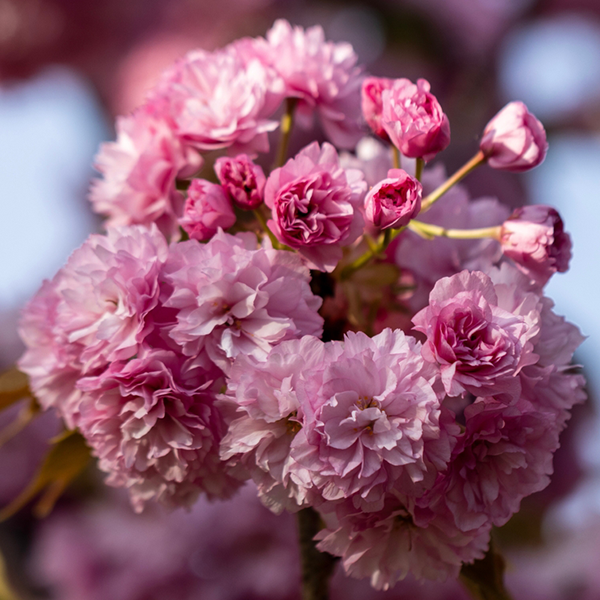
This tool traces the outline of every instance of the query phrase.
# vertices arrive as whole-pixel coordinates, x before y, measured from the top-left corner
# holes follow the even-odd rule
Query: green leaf
[[[8,581],[5,563],[3,558],[0,554],[0,600],[18,600],[18,598],[12,589]]]
[[[41,408],[35,398],[31,397],[27,403],[22,407],[15,419],[12,420],[10,424],[0,431],[0,447],[1,447],[22,431],[31,421],[39,415]]]
[[[0,512],[0,521],[6,520],[17,512],[37,495],[42,494],[33,511],[36,516],[42,518],[48,515],[53,508],[56,501],[73,479],[83,471],[89,462],[91,455],[83,437],[77,431],[66,431],[51,440],[51,448],[33,479],[21,494]]]
[[[490,542],[490,547],[483,559],[478,560],[471,564],[464,564],[461,570],[460,577],[462,582],[469,591],[474,599],[479,600],[512,600],[510,595],[506,589],[503,582],[505,567],[505,563],[504,559],[500,553],[496,551],[492,542]]]
[[[0,375],[0,410],[4,410],[16,402],[24,398],[32,396],[28,382],[29,377],[14,367]]]

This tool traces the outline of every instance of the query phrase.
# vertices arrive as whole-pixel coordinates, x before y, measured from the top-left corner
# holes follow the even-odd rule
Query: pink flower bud
[[[557,211],[549,206],[539,205],[533,205],[516,209],[508,220],[502,225],[501,236],[501,242],[504,254],[512,259],[522,271],[526,273],[537,285],[543,286],[555,272],[564,272],[568,270],[571,253],[571,242],[569,234],[565,232],[563,222]]]
[[[381,121],[382,113],[382,92],[392,87],[394,80],[386,78],[372,77],[368,77],[363,80],[362,87],[362,109],[363,115],[367,123],[376,135],[385,141],[389,141],[389,137],[383,126]]]
[[[226,229],[232,226],[236,220],[229,198],[221,186],[202,179],[195,179],[191,182],[185,204],[183,217],[179,219],[179,223],[192,239],[203,241],[210,239],[217,231],[219,227]]]
[[[486,125],[480,145],[480,149],[486,157],[490,167],[497,169],[519,172],[525,171],[538,165],[544,160],[548,146],[544,126],[530,113],[522,102],[510,102]]]
[[[388,177],[377,184],[370,190],[365,199],[365,211],[367,220],[382,229],[403,227],[419,213],[421,207],[422,187],[419,181],[409,175],[403,169],[390,169],[388,173]]]
[[[263,201],[263,195],[266,179],[262,168],[254,163],[246,154],[240,154],[234,157],[223,157],[216,160],[214,168],[219,180],[233,202],[242,209],[252,210],[258,207]]]
[[[450,144],[450,128],[448,119],[436,98],[430,92],[430,83],[423,79],[419,79],[415,85],[409,79],[397,79],[389,90],[382,90],[382,125],[389,135],[392,142],[404,156],[415,158],[424,158],[427,162]]]

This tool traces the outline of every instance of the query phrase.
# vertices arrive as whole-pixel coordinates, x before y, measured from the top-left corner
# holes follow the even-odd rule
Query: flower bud
[[[544,160],[548,147],[545,130],[542,124],[530,113],[522,102],[510,102],[486,125],[480,145],[480,149],[486,157],[490,167],[497,169],[519,172],[525,171],[538,165]]]
[[[539,205],[533,205],[516,209],[511,216],[502,226],[500,240],[504,254],[512,259],[520,269],[532,279],[536,285],[543,286],[555,272],[564,272],[568,270],[571,253],[571,242],[569,234],[565,232],[563,222],[557,211],[549,206]]]
[[[263,201],[263,195],[266,179],[262,168],[254,163],[246,154],[240,154],[234,157],[222,157],[216,160],[214,168],[219,180],[233,202],[242,209],[252,210],[258,207]]]
[[[183,217],[179,219],[179,223],[192,239],[203,241],[210,239],[217,231],[219,227],[226,229],[232,226],[236,220],[229,198],[221,186],[202,179],[194,179],[188,190],[188,196],[185,203]]]
[[[365,212],[367,220],[382,229],[403,227],[419,213],[421,206],[422,186],[418,180],[410,176],[403,169],[390,169],[388,173],[388,177],[377,184],[370,190],[365,199]]]
[[[430,83],[423,79],[419,79],[415,85],[409,79],[396,79],[390,90],[382,90],[382,125],[387,132],[392,142],[404,156],[415,158],[422,158],[428,161],[450,144],[450,128],[448,119],[436,98],[430,92]]]
[[[382,95],[383,91],[392,87],[394,80],[386,78],[372,77],[368,77],[363,80],[362,87],[362,111],[366,122],[376,135],[385,141],[389,141],[389,137],[383,126],[381,121],[382,115]]]

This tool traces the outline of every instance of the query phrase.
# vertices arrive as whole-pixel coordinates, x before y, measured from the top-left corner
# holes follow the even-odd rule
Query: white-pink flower
[[[332,342],[338,349],[335,358],[326,365],[320,387],[314,386],[313,393],[307,397],[310,407],[304,407],[305,418],[302,429],[292,443],[292,456],[301,467],[307,470],[313,483],[326,501],[343,501],[350,499],[355,506],[370,510],[380,510],[383,505],[384,494],[400,479],[404,494],[410,494],[432,482],[438,470],[443,469],[450,456],[452,441],[440,424],[440,404],[433,387],[435,372],[421,359],[419,344],[399,330],[387,329],[372,339],[362,333],[347,333],[343,342]]]
[[[214,362],[227,371],[232,360],[240,353],[263,358],[276,343],[306,335],[321,335],[323,320],[317,312],[322,300],[313,294],[309,285],[309,273],[298,256],[290,252],[259,248],[254,234],[232,236],[219,231],[207,244],[199,244],[194,241],[180,243],[172,248],[165,270],[165,279],[172,288],[172,293],[165,302],[165,306],[177,309],[177,322],[170,331],[170,337],[182,346],[184,354],[192,356],[204,348]]]
[[[446,509],[434,514],[430,511],[408,506],[391,494],[387,499],[383,511],[370,513],[359,513],[338,523],[333,521],[317,535],[319,549],[341,557],[345,573],[356,578],[370,578],[372,587],[387,590],[410,573],[417,579],[445,580],[449,577],[457,577],[463,564],[482,557],[488,546],[490,525],[464,532],[459,530],[453,523],[451,513]]]
[[[271,209],[273,217],[267,224],[279,241],[297,250],[311,268],[331,272],[342,257],[342,247],[352,244],[363,231],[364,221],[359,209],[367,187],[361,172],[355,169],[340,168],[338,155],[334,147],[326,143],[320,148],[317,142],[312,142],[282,167],[274,170],[268,178],[265,189],[265,203]]]
[[[362,134],[360,123],[362,71],[356,65],[358,59],[350,44],[342,42],[336,43],[326,41],[323,29],[318,25],[305,30],[298,26],[293,27],[286,20],[278,19],[267,34],[267,42],[262,48],[265,62],[272,65],[282,78],[285,85],[285,95],[300,100],[297,109],[301,116],[316,111],[327,136],[339,148],[353,148]]]
[[[423,355],[426,360],[439,366],[443,385],[448,395],[455,396],[467,391],[479,396],[492,395],[516,399],[521,394],[521,382],[518,376],[524,366],[535,363],[539,357],[533,352],[533,340],[539,332],[540,311],[539,298],[535,293],[526,293],[519,288],[500,285],[496,287],[488,276],[479,271],[472,272],[464,271],[451,277],[440,279],[431,293],[429,305],[413,317],[414,328],[426,335],[427,340],[423,347]]]
[[[104,178],[94,180],[89,197],[94,211],[108,217],[107,226],[115,226],[156,223],[164,234],[169,237],[176,235],[179,230],[177,220],[183,212],[183,195],[176,189],[175,182],[177,176],[186,177],[198,171],[203,161],[198,153],[180,139],[166,120],[158,115],[149,107],[143,107],[131,115],[117,118],[117,141],[103,144],[96,158],[95,166]]]
[[[130,359],[138,352],[139,345],[155,328],[149,314],[160,305],[159,274],[167,258],[168,248],[165,239],[156,227],[131,226],[109,229],[107,235],[91,235],[81,247],[73,252],[66,264],[50,283],[44,284],[37,297],[24,309],[21,332],[28,349],[20,361],[21,368],[30,375],[33,388],[43,406],[57,406],[69,425],[76,423],[78,395],[73,388],[78,376],[98,373],[114,361]]]
[[[282,97],[274,92],[276,74],[242,44],[233,44],[215,52],[199,50],[191,51],[166,72],[156,89],[152,92],[149,102],[154,105],[161,106],[172,121],[177,134],[199,150],[206,151],[224,148],[252,153],[269,151],[268,133],[278,128],[278,122],[270,118],[280,103]]]
[[[307,505],[311,479],[297,466],[291,471],[293,460],[290,455],[290,447],[295,436],[302,427],[305,407],[309,406],[308,397],[321,381],[324,368],[338,349],[311,336],[305,336],[299,340],[286,341],[275,346],[263,361],[240,353],[234,362],[228,376],[226,393],[219,402],[228,422],[228,431],[221,444],[221,457],[233,466],[241,477],[251,477],[257,485],[262,502],[277,513],[284,508],[294,511]]]
[[[84,378],[77,384],[84,392],[80,406],[81,418],[78,426],[99,461],[99,468],[109,474],[107,481],[110,485],[127,488],[135,509],[140,512],[147,500],[157,500],[169,506],[190,506],[201,491],[211,498],[228,497],[240,485],[227,474],[225,464],[219,459],[219,442],[225,430],[223,419],[214,405],[215,394],[222,384],[222,373],[207,359],[185,361],[185,357],[170,351],[143,347],[135,359],[113,362],[100,376]]]

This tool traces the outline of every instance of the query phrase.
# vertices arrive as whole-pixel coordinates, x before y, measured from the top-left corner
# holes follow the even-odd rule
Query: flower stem
[[[421,237],[428,239],[432,239],[435,237],[444,237],[456,239],[470,239],[491,238],[499,240],[502,226],[497,226],[475,229],[446,229],[442,227],[426,223],[420,221],[412,220],[408,225],[409,229]]]
[[[505,562],[502,556],[495,548],[491,541],[490,547],[484,558],[477,560],[472,564],[463,565],[460,574],[460,580],[467,589],[474,600],[512,600],[512,597],[506,589],[504,585],[504,580]]]
[[[396,169],[400,169],[401,167],[401,159],[399,150],[396,146],[392,145],[392,160],[393,168]]]
[[[485,162],[486,158],[483,153],[480,151],[449,178],[445,182],[423,199],[421,206],[421,213],[422,213],[429,209],[434,202],[435,202],[452,187],[477,167]]]
[[[281,246],[273,233],[269,228],[267,224],[266,220],[263,214],[260,209],[254,209],[253,212],[257,220],[260,224],[265,233],[267,234],[270,239],[274,249],[280,249]]]
[[[415,178],[420,181],[421,181],[422,174],[425,162],[424,159],[419,157],[416,160],[415,174]]]
[[[338,559],[330,554],[318,551],[313,538],[321,530],[321,520],[319,515],[313,508],[307,508],[297,512],[302,574],[302,600],[327,600],[329,596],[328,583]]]
[[[285,104],[285,111],[281,118],[280,127],[281,135],[274,168],[282,167],[285,162],[287,157],[287,152],[291,133],[293,126],[295,109],[298,103],[298,98],[287,98]]]

